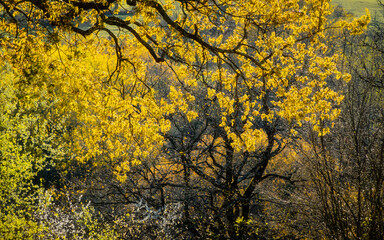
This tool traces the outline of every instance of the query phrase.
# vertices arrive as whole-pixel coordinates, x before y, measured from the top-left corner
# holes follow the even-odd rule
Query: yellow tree
[[[320,136],[329,132],[331,122],[339,115],[337,107],[343,97],[326,84],[329,78],[348,80],[349,76],[340,72],[336,66],[338,56],[327,52],[324,35],[328,26],[327,17],[332,11],[328,0],[311,0],[269,1],[263,0],[221,1],[211,0],[171,1],[140,0],[132,1],[103,0],[87,1],[20,1],[2,0],[0,4],[6,17],[2,24],[7,44],[11,39],[26,35],[26,39],[35,37],[46,38],[45,33],[57,33],[58,29],[74,32],[85,36],[104,32],[112,41],[96,46],[91,42],[86,43],[79,52],[83,54],[90,45],[96,51],[105,51],[117,62],[111,66],[89,54],[81,57],[86,62],[79,62],[79,68],[66,81],[76,81],[71,88],[79,97],[73,105],[83,124],[77,133],[77,148],[83,151],[83,159],[110,159],[117,175],[123,183],[130,166],[153,155],[164,155],[167,159],[180,165],[185,188],[184,211],[185,218],[191,229],[195,228],[190,208],[193,184],[197,183],[210,186],[209,196],[218,200],[211,206],[215,215],[215,234],[230,238],[245,237],[253,234],[245,228],[251,217],[256,185],[272,175],[264,175],[268,164],[298,132],[302,124],[309,124]],[[149,73],[142,59],[138,59],[132,48],[147,50],[155,62],[161,63],[169,69],[169,80],[161,87],[146,83]],[[361,32],[369,22],[369,15],[350,23],[344,22],[335,23],[332,27],[349,30],[354,34]],[[58,61],[65,64],[61,68],[57,66],[57,79],[66,75],[66,60],[58,56]],[[90,71],[96,73],[96,78],[89,77]],[[160,146],[164,143],[167,150],[163,152]],[[226,231],[218,231],[223,225]],[[23,42],[17,46],[24,49]]]
[[[2,39],[2,65],[10,67],[3,69],[1,90],[2,113],[2,139],[1,160],[4,164],[1,170],[4,186],[1,201],[7,206],[4,210],[5,214],[1,228],[2,233],[9,238],[28,238],[42,233],[57,234],[57,229],[45,229],[42,222],[39,229],[34,217],[37,204],[38,173],[46,166],[59,171],[62,183],[72,179],[67,176],[78,174],[77,169],[72,169],[74,157],[81,163],[88,163],[95,168],[109,166],[111,171],[115,171],[120,181],[124,181],[124,174],[132,164],[137,164],[138,156],[146,156],[146,152],[159,150],[155,144],[163,139],[158,133],[168,131],[169,126],[162,117],[163,113],[162,104],[154,99],[148,79],[144,85],[134,73],[130,76],[129,71],[133,72],[132,68],[120,68],[127,74],[115,79],[109,78],[115,63],[114,50],[106,40],[97,42],[93,39],[80,40],[72,36],[60,36],[70,44],[63,44],[56,42],[58,35],[29,37],[23,30],[18,30],[18,37],[10,41],[8,36]],[[24,232],[19,229],[26,222],[32,226],[31,232]],[[64,234],[68,237],[74,237],[76,233],[60,231],[60,235]],[[138,73],[142,73],[140,62],[133,64]],[[13,35],[12,28],[7,28],[7,34]],[[97,222],[86,222],[88,228]],[[67,224],[63,215],[64,220],[56,224]],[[65,214],[63,205],[59,212]],[[80,46],[74,47],[73,41]],[[20,214],[17,208],[23,208]],[[18,219],[21,213],[25,214]],[[13,202],[14,197],[18,202]]]

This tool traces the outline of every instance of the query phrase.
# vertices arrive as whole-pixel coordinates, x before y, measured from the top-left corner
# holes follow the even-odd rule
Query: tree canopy
[[[64,0],[22,1],[0,0],[2,13],[1,30],[2,65],[11,67],[21,93],[29,99],[42,99],[55,104],[41,110],[51,122],[39,125],[47,131],[46,139],[54,139],[56,148],[64,148],[63,152],[55,152],[53,162],[69,180],[76,172],[68,167],[89,164],[86,171],[77,169],[80,175],[94,176],[97,172],[117,179],[107,183],[116,186],[127,205],[142,197],[165,210],[166,204],[179,200],[183,205],[183,221],[189,233],[195,237],[242,239],[258,236],[253,208],[258,204],[255,196],[258,185],[266,179],[277,178],[292,181],[289,177],[267,170],[270,164],[279,160],[283,164],[290,159],[279,158],[293,141],[302,138],[303,129],[315,132],[318,138],[328,134],[334,121],[340,114],[339,106],[344,96],[335,88],[335,83],[348,82],[351,76],[341,69],[339,63],[343,53],[330,47],[327,38],[330,31],[352,35],[363,33],[370,19],[369,15],[350,21],[340,20],[333,22],[327,20],[333,11],[328,0],[292,0],[286,1],[246,0],[238,1],[194,0],[166,1],[144,0],[125,1],[109,0],[76,1]],[[201,220],[206,213],[216,215],[211,220]],[[175,198],[165,196],[178,191],[174,189],[182,189]],[[122,192],[120,187],[128,184],[132,189]],[[91,186],[103,187],[92,181]],[[2,154],[2,159],[9,159]]]

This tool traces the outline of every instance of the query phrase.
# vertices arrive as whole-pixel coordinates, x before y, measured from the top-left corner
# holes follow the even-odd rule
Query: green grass
[[[357,17],[361,16],[365,14],[365,8],[368,8],[371,14],[372,19],[376,16],[380,18],[384,17],[383,16],[384,10],[378,5],[377,0],[332,0],[333,5],[341,5],[348,11],[352,13]]]

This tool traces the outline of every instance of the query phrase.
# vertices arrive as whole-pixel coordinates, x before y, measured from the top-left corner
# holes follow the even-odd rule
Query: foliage
[[[326,18],[332,13],[329,1],[319,0],[261,1],[257,0],[229,1],[160,1],[148,0],[126,1],[107,0],[85,1],[20,1],[4,0],[0,2],[4,17],[1,26],[2,65],[11,65],[13,73],[21,79],[17,82],[22,99],[18,102],[25,110],[39,105],[41,112],[36,111],[36,121],[43,136],[35,132],[30,135],[41,140],[30,148],[32,152],[42,146],[43,155],[36,154],[37,167],[43,168],[48,152],[65,185],[75,192],[84,192],[84,198],[93,201],[96,210],[107,215],[108,226],[124,226],[105,232],[122,236],[137,236],[141,234],[130,230],[125,223],[129,206],[143,199],[148,205],[149,215],[158,210],[162,219],[141,224],[131,219],[140,229],[150,229],[148,237],[156,228],[163,229],[159,237],[253,239],[269,237],[258,194],[261,183],[271,179],[291,180],[281,168],[291,168],[285,149],[301,134],[300,129],[312,130],[318,138],[324,137],[340,113],[338,106],[344,97],[329,82],[349,81],[350,75],[338,69],[337,63],[340,56],[326,46],[326,35],[328,28],[343,31],[348,35],[362,33],[370,19],[369,14],[353,21],[337,21],[331,25]],[[71,215],[64,211],[54,210],[60,217],[52,217],[54,224],[43,217],[50,232],[68,238],[78,236],[91,237],[93,226],[100,226],[88,209],[70,204],[75,213]],[[183,226],[176,230],[168,226],[167,208],[175,203],[182,203],[182,217],[174,221]],[[59,232],[54,228],[55,224],[71,224],[81,219],[86,221],[71,228],[73,232]],[[25,159],[26,171],[31,175],[15,185],[22,186],[40,170],[31,168]],[[19,123],[17,114],[5,118]],[[97,38],[104,31],[109,37]],[[9,149],[18,149],[13,144]],[[8,136],[5,142],[12,142]],[[44,216],[51,214],[49,209]]]
[[[38,187],[33,181],[36,177],[37,172],[41,170],[45,165],[43,151],[50,150],[49,139],[44,125],[36,112],[37,106],[41,104],[45,107],[39,99],[26,99],[20,100],[22,93],[18,91],[16,83],[18,78],[8,66],[3,66],[1,75],[0,88],[0,133],[0,206],[0,234],[7,239],[29,239],[39,234],[40,228],[35,222],[31,220],[31,213],[34,209],[33,203],[35,199]]]
[[[311,184],[305,186],[307,205],[313,216],[309,221],[319,222],[320,227],[315,230],[320,235],[326,234],[328,238],[339,239],[375,239],[383,237],[383,203],[382,199],[383,189],[383,144],[383,105],[382,76],[381,63],[383,58],[382,49],[382,22],[373,22],[367,32],[361,36],[345,37],[343,41],[339,41],[345,51],[344,65],[352,74],[352,81],[343,87],[345,98],[342,108],[342,114],[335,124],[335,129],[330,135],[318,138],[312,135],[308,138],[312,145],[305,149],[305,163]]]
[[[112,228],[108,225],[99,223],[94,209],[90,205],[90,201],[85,205],[81,200],[82,196],[80,195],[78,199],[72,199],[73,197],[68,192],[63,196],[65,200],[63,205],[58,201],[54,201],[55,193],[47,191],[39,195],[39,202],[37,210],[34,214],[34,218],[40,225],[44,226],[40,234],[40,239],[100,239],[104,240],[111,239],[116,239],[116,236]]]

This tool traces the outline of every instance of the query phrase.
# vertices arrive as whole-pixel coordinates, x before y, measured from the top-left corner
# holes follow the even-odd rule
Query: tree
[[[338,42],[346,55],[341,63],[352,74],[352,81],[340,87],[344,89],[345,99],[341,106],[342,111],[333,131],[327,136],[318,137],[314,135],[310,136],[312,147],[306,147],[307,170],[310,175],[310,184],[306,186],[306,191],[309,195],[311,218],[312,222],[318,222],[318,229],[320,234],[324,234],[333,239],[378,239],[383,238],[383,203],[382,199],[383,189],[383,134],[382,81],[383,39],[382,35],[383,25],[378,21],[373,21],[365,34],[358,36],[340,35],[344,38]]]
[[[171,172],[172,179],[155,176],[145,179],[147,183],[156,183],[154,192],[159,194],[163,207],[166,202],[164,193],[175,187],[183,190],[173,201],[183,202],[184,226],[192,237],[212,237],[234,239],[264,237],[255,230],[247,227],[257,216],[255,190],[260,182],[271,177],[286,178],[275,174],[266,174],[267,165],[298,135],[297,129],[307,123],[320,137],[328,133],[331,122],[340,114],[336,107],[343,97],[326,84],[328,79],[348,79],[348,74],[341,73],[336,67],[337,55],[329,53],[323,41],[328,24],[327,17],[331,12],[329,2],[321,0],[298,1],[164,1],[99,1],[0,1],[6,18],[1,27],[6,34],[2,45],[13,53],[8,58],[19,71],[29,74],[35,67],[29,58],[21,65],[15,61],[21,52],[33,50],[32,42],[37,40],[43,56],[52,56],[44,49],[46,40],[59,45],[60,28],[86,36],[103,30],[111,39],[110,43],[103,38],[99,44],[68,38],[80,48],[63,50],[66,54],[56,51],[57,64],[50,59],[40,63],[51,62],[56,74],[47,78],[55,82],[63,78],[56,86],[64,89],[72,105],[80,123],[75,133],[74,146],[81,161],[111,166],[120,181],[124,183],[128,180],[135,165],[143,162],[144,174],[169,162],[175,167]],[[335,27],[357,33],[362,31],[369,20],[369,15],[350,23],[336,22]],[[144,64],[153,61],[164,68],[168,79],[160,84],[148,78],[153,72]],[[87,48],[103,52],[117,62],[111,67],[107,60],[101,61],[90,54]],[[143,47],[153,59],[136,59],[134,50],[140,57]],[[72,58],[80,68],[65,68]],[[208,214],[215,216],[207,221],[202,218]],[[199,208],[198,203],[205,204],[206,208]],[[17,44],[9,46],[14,38]],[[120,36],[119,31],[130,34]]]
[[[0,199],[2,208],[0,212],[1,221],[0,230],[2,235],[7,239],[29,239],[42,238],[40,239],[86,237],[90,239],[113,238],[113,230],[98,222],[92,208],[80,202],[77,190],[69,195],[67,188],[71,187],[72,176],[83,173],[74,162],[73,155],[82,151],[73,144],[77,141],[75,129],[80,131],[85,114],[81,108],[84,95],[74,98],[73,94],[78,92],[78,84],[80,79],[84,80],[82,87],[87,87],[85,80],[92,81],[94,77],[99,79],[106,75],[101,72],[95,72],[92,63],[82,73],[77,67],[78,60],[90,57],[85,51],[78,56],[80,48],[68,50],[68,45],[49,45],[46,41],[36,37],[21,36],[15,41],[6,42],[3,46],[5,50],[2,54],[2,70],[0,92],[2,106],[1,111],[1,147],[0,152],[2,184]],[[100,229],[101,224],[104,228]]]
[[[33,215],[37,208],[38,195],[43,189],[39,187],[42,182],[47,185],[52,184],[52,180],[40,174],[49,167],[52,163],[49,159],[57,161],[63,157],[62,142],[57,141],[57,132],[51,130],[59,126],[53,122],[54,118],[48,118],[50,109],[54,103],[49,101],[45,91],[43,90],[36,96],[29,95],[22,90],[17,82],[22,78],[12,71],[9,65],[2,65],[0,87],[0,100],[1,104],[0,113],[1,117],[0,124],[0,131],[1,135],[0,140],[0,206],[0,235],[7,239],[32,239],[39,236],[44,227],[36,222]],[[41,116],[45,115],[46,119]]]

